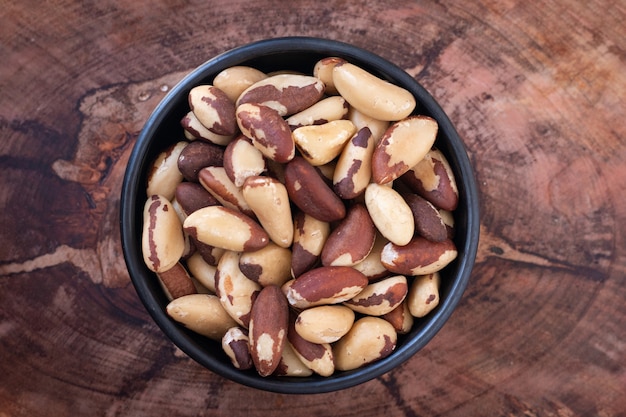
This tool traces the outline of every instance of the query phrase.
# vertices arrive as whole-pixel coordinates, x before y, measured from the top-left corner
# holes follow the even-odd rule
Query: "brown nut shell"
[[[196,288],[188,272],[180,262],[177,262],[174,266],[166,271],[158,272],[156,273],[165,291],[166,295],[170,300],[178,298],[182,296],[197,293]]]
[[[420,195],[429,201],[437,208],[449,211],[455,210],[458,204],[459,194],[454,174],[447,160],[441,151],[433,149],[417,164],[401,177],[401,180],[414,192]]]
[[[431,202],[416,194],[404,194],[404,199],[410,208],[414,218],[416,233],[429,240],[439,242],[446,240],[448,237],[448,231],[439,211]]]
[[[321,254],[322,265],[327,266],[352,266],[364,260],[369,254],[374,244],[376,235],[376,229],[371,219],[367,210],[363,204],[355,204],[349,210],[346,216],[331,233],[327,239]]]
[[[304,212],[321,221],[330,222],[339,220],[345,217],[346,213],[345,207],[343,202],[326,183],[314,167],[301,157],[296,157],[286,165],[284,174],[285,176],[285,184],[289,196],[292,202]]]
[[[348,300],[352,298],[362,291],[368,283],[367,278],[361,273],[350,267],[340,266],[330,266],[326,267],[320,267],[306,272],[294,280],[289,281],[282,287],[290,304],[297,308],[307,308],[319,305],[330,304],[337,304]]]
[[[227,356],[229,357],[234,367],[241,370],[251,369],[253,366],[252,356],[251,358],[249,339],[247,330],[240,327],[231,327],[225,334],[222,339],[222,347]]]
[[[237,122],[243,134],[251,140],[253,145],[263,153],[267,158],[280,163],[284,163],[289,161],[295,156],[295,144],[289,127],[287,123],[277,111],[267,106],[253,103],[246,103],[238,106],[236,112]]]
[[[262,288],[252,306],[249,331],[250,345],[250,351],[254,365],[260,375],[265,377],[271,375],[279,365],[287,338],[287,333],[289,322],[289,305],[280,287],[273,285]]]
[[[309,107],[318,101],[321,97],[324,91],[324,85],[320,80],[315,77],[297,74],[288,74],[277,74],[261,80],[252,85],[242,92],[237,101],[237,107],[249,103],[256,103],[271,107],[275,110],[282,116],[287,116],[301,111]]]
[[[291,276],[295,278],[314,267],[317,264],[326,241],[330,233],[330,224],[317,219],[299,210],[294,219],[294,239],[292,249]]]
[[[234,104],[225,93],[218,88],[211,85],[199,85],[190,90],[188,98],[189,105],[191,110],[201,123],[210,131],[218,135],[222,135],[226,136],[235,134],[237,127],[235,116],[235,108]]]
[[[224,157],[224,148],[205,141],[195,141],[186,145],[179,154],[177,164],[179,169],[185,180],[193,182],[198,182],[198,174],[201,169],[208,166],[222,166]]]

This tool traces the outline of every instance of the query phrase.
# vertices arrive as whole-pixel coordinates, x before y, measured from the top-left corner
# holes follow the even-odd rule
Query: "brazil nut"
[[[352,199],[362,194],[369,183],[371,179],[371,159],[373,152],[375,143],[369,127],[363,127],[346,143],[339,157],[335,168],[333,172],[333,189],[342,199]]]
[[[233,103],[235,103],[243,91],[255,83],[263,79],[267,78],[267,75],[261,71],[255,68],[247,66],[234,66],[225,69],[216,75],[213,81],[213,85],[223,91]]]
[[[148,196],[153,195],[161,195],[171,201],[175,193],[176,186],[183,180],[183,176],[178,167],[178,159],[180,154],[189,142],[181,141],[169,147],[164,151],[159,154],[153,163],[148,173],[147,186],[146,192]]]
[[[166,271],[174,266],[180,259],[185,249],[185,239],[179,218],[168,199],[159,195],[154,195],[149,197],[144,206],[143,217],[144,222],[142,232],[142,250],[144,261],[148,268],[155,272],[161,272]]]
[[[216,341],[220,341],[226,332],[237,324],[225,310],[217,296],[209,294],[190,294],[172,300],[166,307],[166,312],[173,319],[193,331]]]
[[[369,254],[374,244],[376,233],[376,229],[368,212],[363,204],[355,204],[349,210],[346,216],[330,234],[325,244],[321,254],[322,265],[327,266],[352,266],[364,260]]]
[[[235,106],[225,93],[218,88],[212,85],[200,85],[191,89],[188,95],[189,106],[191,110],[201,123],[204,126],[210,131],[218,135],[231,135],[235,134],[237,126],[235,118]]]
[[[287,116],[301,111],[309,107],[318,101],[321,97],[324,91],[324,84],[317,78],[310,76],[286,73],[288,74],[278,74],[261,80],[252,85],[242,92],[236,103],[238,107],[244,104],[251,103],[256,103],[270,107],[277,111],[280,116]]]
[[[353,64],[345,62],[336,64],[333,68],[333,83],[337,90],[346,100],[349,104],[368,116],[381,120],[390,121],[400,120],[410,115],[416,107],[416,100],[408,90],[383,80]]]
[[[197,210],[188,216],[183,225],[185,231],[196,239],[205,244],[229,250],[241,252],[252,251],[260,249],[269,243],[269,237],[262,227],[245,215],[237,211],[221,206],[211,206]]]
[[[414,234],[415,227],[414,222],[413,215],[410,208],[399,193],[393,188],[375,183],[371,183],[366,187],[365,194],[365,203],[368,211],[378,231],[386,238],[397,245],[405,245],[410,241]]]
[[[396,276],[392,276],[370,284],[364,288],[361,292],[351,299],[345,302],[344,305],[359,313],[366,314],[372,316],[381,316],[390,312],[400,305],[407,295],[408,289],[407,278],[401,274]]]
[[[438,130],[438,123],[433,119],[426,116],[410,116],[392,124],[386,131],[378,143],[372,155],[372,179],[380,185],[397,179],[421,161],[433,146]]]
[[[381,253],[381,262],[390,271],[408,276],[429,274],[441,270],[456,258],[458,253],[453,241],[447,239],[441,242],[436,242],[430,241],[418,235],[403,247],[389,242],[383,249]]]
[[[356,369],[390,355],[395,349],[397,341],[397,334],[394,328],[390,323],[383,319],[378,317],[365,316],[356,321],[348,333],[333,346],[333,351],[336,369],[345,371]]]
[[[433,310],[439,303],[439,296],[440,276],[438,272],[424,275],[416,276],[410,287],[407,299],[408,307],[411,315],[417,318],[423,317]]]
[[[268,158],[279,163],[285,163],[293,159],[295,152],[295,145],[290,128],[287,123],[279,113],[274,109],[260,104],[252,103],[245,103],[238,106],[236,112],[237,122],[242,133],[251,140],[252,144],[258,149]]]

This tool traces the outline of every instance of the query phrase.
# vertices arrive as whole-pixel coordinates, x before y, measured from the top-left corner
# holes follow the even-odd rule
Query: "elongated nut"
[[[159,154],[153,163],[148,173],[147,186],[146,192],[148,196],[155,195],[161,195],[169,200],[173,199],[177,185],[183,180],[183,176],[178,167],[178,158],[183,149],[187,146],[188,142],[180,141],[169,147],[164,151]]]
[[[265,171],[265,161],[262,153],[255,147],[251,143],[244,135],[240,135],[228,144],[224,153],[224,168],[227,175],[236,187],[242,187],[247,177],[259,175]]]
[[[279,364],[273,375],[280,376],[305,377],[312,375],[313,371],[303,363],[295,352],[290,343],[286,343],[283,349],[283,353]]]
[[[205,261],[200,253],[196,252],[186,260],[187,267],[192,277],[199,281],[202,285],[213,293],[216,293],[215,281],[215,277],[217,270],[216,266],[210,264]]]
[[[295,330],[301,337],[310,342],[319,344],[324,343],[334,343],[342,337],[349,331],[353,324],[355,319],[355,313],[351,308],[340,305],[325,305],[306,309],[299,313],[295,322]]]
[[[372,220],[381,234],[390,241],[400,246],[405,245],[410,241],[414,234],[414,222],[413,215],[410,208],[399,193],[392,188],[374,183],[370,183],[367,187],[365,193],[365,203]]]
[[[338,159],[333,175],[333,187],[335,192],[343,199],[352,199],[362,194],[369,183],[371,178],[371,159],[374,149],[374,139],[369,128],[365,127],[357,132],[345,145]]]
[[[391,324],[382,318],[367,316],[356,321],[349,332],[333,346],[333,351],[336,369],[344,371],[356,369],[390,355],[395,349],[397,341],[397,333]]]
[[[361,204],[355,204],[349,210],[346,216],[330,234],[325,244],[321,254],[322,265],[327,266],[352,266],[364,260],[369,254],[374,244],[376,235],[376,229],[365,206]]]
[[[189,274],[183,265],[178,261],[173,267],[165,271],[157,272],[157,275],[169,300],[175,299],[185,295],[193,294],[197,293],[195,286]]]
[[[210,166],[200,170],[198,177],[201,185],[217,200],[224,206],[234,210],[239,211],[251,217],[254,215],[252,210],[244,198],[240,187],[236,186],[229,177],[224,167]]]
[[[281,286],[291,278],[290,272],[291,268],[292,253],[289,249],[281,247],[271,242],[266,246],[258,251],[242,253],[239,262],[240,270],[250,279],[258,283],[262,286],[273,285]]]
[[[318,101],[321,97],[324,91],[324,84],[317,78],[310,76],[295,74],[278,74],[259,81],[252,85],[242,92],[236,103],[238,107],[247,103],[256,103],[270,107],[277,111],[282,116],[287,116],[301,111],[309,107]]]
[[[293,115],[286,119],[287,123],[292,130],[302,126],[317,125],[321,125],[336,120],[344,119],[348,115],[349,106],[345,100],[339,96],[333,96],[321,100],[318,102],[300,112]]]
[[[179,170],[187,181],[198,182],[198,174],[201,169],[208,166],[222,166],[224,157],[224,149],[217,145],[204,141],[195,141],[186,145],[182,150],[179,155],[177,163]]]
[[[335,369],[332,347],[329,343],[313,343],[303,338],[297,331],[295,327],[296,319],[296,315],[292,312],[289,317],[288,340],[296,355],[304,364],[314,372],[322,376],[329,376],[333,374]]]
[[[199,85],[190,90],[188,98],[189,105],[191,110],[201,123],[210,131],[218,135],[231,135],[235,134],[237,126],[235,118],[235,108],[234,104],[223,91],[216,87],[211,85]]]
[[[372,179],[380,185],[397,179],[421,161],[431,149],[435,141],[438,130],[438,123],[433,119],[426,116],[411,116],[395,123],[389,127],[377,145],[372,156]]]
[[[222,305],[227,313],[241,326],[248,328],[251,316],[251,312],[252,306],[261,288],[259,284],[247,278],[239,269],[239,253],[228,251],[221,258],[217,268],[215,279],[216,293]]]
[[[318,78],[324,83],[325,87],[325,93],[328,95],[334,95],[338,94],[333,81],[333,68],[338,64],[347,62],[343,58],[335,57],[326,57],[318,61],[314,66],[313,75]]]
[[[216,75],[213,81],[213,85],[223,91],[233,103],[235,103],[243,91],[255,83],[263,79],[267,78],[267,75],[261,71],[255,68],[247,66],[234,66],[225,69]]]
[[[213,246],[229,250],[241,252],[254,251],[262,248],[270,242],[269,237],[265,231],[255,222],[240,212],[220,206],[211,206],[197,210],[187,217],[183,225],[185,232],[201,242]]]
[[[313,166],[319,166],[328,163],[337,157],[341,152],[345,144],[357,130],[350,120],[334,120],[323,124],[304,126],[295,129],[292,134],[297,148],[305,159]]]
[[[280,287],[271,284],[261,290],[255,300],[251,312],[249,333],[250,341],[250,350],[254,365],[260,375],[265,376],[271,375],[279,365],[287,338],[287,334],[289,322],[289,306]]]
[[[417,236],[406,245],[400,246],[390,243],[385,246],[381,254],[381,261],[386,268],[392,272],[409,276],[418,275],[425,275],[441,270],[456,258],[458,254],[456,247],[452,241],[448,239],[441,242],[436,242],[430,241],[422,237]]]
[[[393,121],[400,120],[410,115],[416,107],[416,100],[409,91],[379,78],[357,66],[346,62],[335,65],[333,72],[333,82],[339,93],[354,107],[366,115],[380,120]]]
[[[200,122],[192,111],[189,111],[181,120],[181,125],[184,130],[185,136],[192,140],[199,139],[213,144],[225,146],[231,141],[234,135],[219,135],[210,131]]]
[[[292,248],[291,275],[295,278],[312,268],[318,261],[326,241],[330,233],[330,227],[329,223],[317,219],[301,211],[296,214],[294,221],[294,238]]]
[[[252,368],[253,366],[252,358],[250,352],[249,338],[247,330],[240,327],[231,327],[225,334],[222,339],[222,347],[227,356],[229,357],[234,367],[241,370],[246,370]]]
[[[286,187],[276,179],[270,177],[258,176],[251,176],[245,180],[242,191],[242,195],[273,242],[282,247],[287,248],[291,246],[293,239],[293,223],[289,198]]]
[[[438,208],[449,211],[455,210],[458,204],[458,190],[454,174],[448,161],[440,150],[433,149],[416,165],[401,177],[401,180],[415,192],[429,201]]]
[[[283,285],[283,289],[290,304],[297,308],[307,308],[320,305],[329,304],[337,304],[348,300],[352,298],[362,291],[368,283],[367,279],[364,275],[350,267],[340,266],[330,266],[328,267],[320,267],[306,272],[294,280],[289,281]]]
[[[416,194],[407,194],[403,196],[406,202],[409,206],[413,214],[416,232],[425,238],[432,241],[442,241],[448,239],[448,231],[439,211],[431,202]]]
[[[438,272],[436,272],[431,274],[416,276],[410,287],[407,299],[409,311],[414,317],[419,318],[426,316],[430,312],[439,304],[439,296],[440,276]]]
[[[318,173],[315,168],[301,157],[296,157],[285,166],[285,185],[292,202],[304,212],[319,220],[329,222],[339,220],[345,217],[346,212],[345,207],[343,202],[326,183]]]
[[[254,103],[245,103],[238,106],[236,112],[237,122],[243,134],[251,140],[253,145],[264,155],[268,158],[279,163],[285,163],[293,159],[295,152],[295,145],[290,128],[287,123],[277,111],[267,106]]]
[[[373,316],[381,316],[390,312],[398,306],[406,297],[408,290],[408,286],[406,277],[402,275],[396,275],[370,284],[361,291],[358,295],[343,304],[357,312]]]
[[[155,272],[161,272],[166,271],[171,268],[178,262],[185,250],[185,238],[181,227],[181,223],[172,205],[167,198],[157,195],[150,196],[144,206],[143,216],[142,245],[143,260],[149,269]]]
[[[192,294],[176,298],[167,305],[166,310],[167,314],[173,319],[193,331],[216,341],[220,341],[228,329],[238,325],[224,309],[217,296],[208,294]]]

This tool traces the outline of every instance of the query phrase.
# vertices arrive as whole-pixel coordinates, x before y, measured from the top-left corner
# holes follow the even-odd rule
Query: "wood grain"
[[[626,3],[611,0],[465,1],[290,1],[185,1],[84,2],[57,0],[41,3],[9,1],[0,16],[0,204],[0,416],[132,415],[229,416],[247,415],[422,416],[516,415],[539,416],[623,416],[626,409],[626,180],[626,70]],[[354,43],[395,62],[424,85],[438,99],[460,131],[475,169],[481,196],[481,239],[477,264],[465,296],[449,322],[427,347],[397,370],[355,388],[325,395],[293,396],[256,391],[225,380],[195,364],[171,344],[149,318],[130,283],[121,252],[117,212],[125,164],[142,124],[165,93],[190,70],[218,53],[254,40],[289,35],[319,36]]]

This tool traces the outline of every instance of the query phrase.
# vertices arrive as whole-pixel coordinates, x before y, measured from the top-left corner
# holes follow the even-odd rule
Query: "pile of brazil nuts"
[[[181,140],[161,152],[153,163],[148,178],[142,237],[143,256],[147,267],[155,273],[169,299],[167,315],[192,330],[220,343],[236,369],[254,369],[262,376],[329,376],[336,372],[355,369],[388,356],[395,349],[399,334],[408,334],[415,321],[427,315],[439,302],[440,270],[456,258],[453,213],[458,203],[458,190],[448,161],[434,145],[438,130],[437,121],[423,115],[413,115],[417,104],[412,94],[340,58],[328,57],[316,62],[312,75],[284,71],[267,74],[251,67],[235,66],[218,73],[210,85],[198,85],[188,93],[189,111],[181,121]]]

